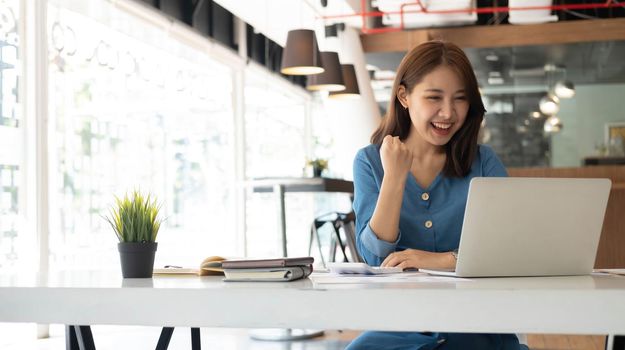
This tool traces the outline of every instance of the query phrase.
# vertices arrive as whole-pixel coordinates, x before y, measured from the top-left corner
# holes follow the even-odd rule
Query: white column
[[[332,169],[347,179],[352,179],[352,168],[353,160],[357,150],[369,144],[369,140],[372,133],[379,124],[381,117],[379,109],[375,100],[369,74],[366,68],[365,58],[358,33],[355,29],[347,27],[344,31],[339,33],[339,56],[342,64],[354,64],[358,82],[361,98],[356,100],[340,100],[326,99],[324,104],[329,115],[335,126],[332,130],[336,155],[336,161]]]
[[[246,215],[246,199],[245,188],[241,185],[245,180],[246,167],[245,118],[245,102],[244,98],[245,78],[245,64],[236,65],[233,71],[233,101],[234,123],[234,135],[235,145],[234,149],[235,165],[235,225],[237,253],[247,257]],[[245,22],[239,19],[235,19],[235,30],[239,51],[238,53],[244,63],[247,58],[247,39]]]
[[[25,115],[26,141],[34,141],[34,150],[29,148],[32,144],[28,145],[28,158],[24,171],[28,173],[27,198],[27,215],[34,223],[38,256],[37,269],[42,279],[46,279],[49,268],[49,223],[48,142],[48,97],[47,93],[48,83],[47,26],[47,2],[22,1],[23,17],[25,24],[22,28],[23,37],[21,51],[21,56],[24,61],[24,71],[25,85],[20,92],[24,94]],[[37,338],[49,338],[49,324],[38,324],[36,330]],[[28,229],[32,228],[32,223],[28,223]],[[34,182],[30,180],[34,177]]]

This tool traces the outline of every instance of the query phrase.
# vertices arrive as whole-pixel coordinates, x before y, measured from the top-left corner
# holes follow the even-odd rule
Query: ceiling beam
[[[617,18],[613,19],[581,20],[525,25],[495,25],[471,26],[456,28],[435,28],[399,31],[374,34],[361,34],[362,47],[365,52],[405,52],[417,45],[428,40],[440,39],[452,42],[464,48],[482,48],[561,44],[595,41],[625,40],[625,18]]]

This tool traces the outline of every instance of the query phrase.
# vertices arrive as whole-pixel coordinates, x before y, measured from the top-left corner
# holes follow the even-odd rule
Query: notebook
[[[589,275],[593,268],[611,186],[610,179],[554,178],[475,178],[471,180],[465,211],[455,272],[429,269],[419,269],[431,274],[464,277],[547,276],[578,275]]]
[[[312,271],[313,257],[283,257],[285,258],[262,259],[224,260],[221,264],[225,277],[224,281],[256,281],[271,282],[292,281],[308,277]]]
[[[300,266],[281,267],[265,268],[246,268],[224,269],[225,276],[224,281],[242,281],[247,282],[251,281],[260,282],[283,282],[292,281],[308,277],[313,270],[312,265],[304,265]]]
[[[256,259],[225,260],[221,264],[222,268],[227,269],[255,268],[278,267],[289,267],[307,265],[311,265],[315,262],[313,257],[286,257],[284,258]]]

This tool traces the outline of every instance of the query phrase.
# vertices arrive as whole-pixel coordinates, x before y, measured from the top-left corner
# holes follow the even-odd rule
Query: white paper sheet
[[[355,284],[378,283],[403,283],[430,282],[449,282],[472,281],[468,279],[462,278],[429,275],[421,272],[402,272],[404,273],[399,273],[379,275],[368,275],[350,274],[350,275],[326,273],[314,273],[310,275],[310,279],[317,284]]]
[[[616,275],[620,275],[625,276],[625,268],[617,268],[615,269],[597,269],[592,272],[597,273],[604,273]]]

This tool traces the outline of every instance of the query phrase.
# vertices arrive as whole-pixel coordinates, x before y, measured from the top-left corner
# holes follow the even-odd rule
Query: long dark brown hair
[[[386,135],[398,136],[403,142],[408,136],[411,125],[411,121],[408,110],[402,106],[397,96],[399,87],[403,85],[409,95],[414,87],[422,81],[423,77],[431,72],[441,65],[446,65],[455,71],[463,81],[467,98],[469,102],[469,110],[464,123],[445,146],[446,154],[446,161],[443,171],[444,175],[452,177],[461,177],[467,175],[476,156],[478,147],[477,142],[480,127],[485,111],[474,72],[469,60],[463,51],[453,43],[435,40],[423,43],[412,49],[402,60],[397,70],[386,115],[375,132],[371,135],[371,143],[380,145]]]

